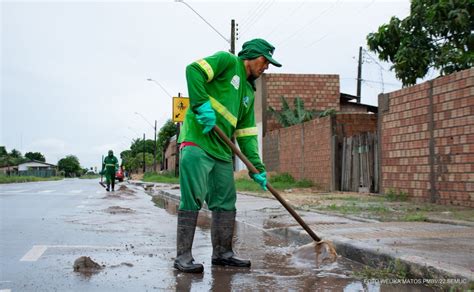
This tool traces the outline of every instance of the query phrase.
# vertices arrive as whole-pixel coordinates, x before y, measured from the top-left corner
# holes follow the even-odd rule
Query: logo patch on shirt
[[[247,108],[249,104],[249,97],[247,96],[246,95],[243,99],[243,105]]]
[[[230,83],[233,85],[236,90],[238,90],[240,86],[240,77],[238,75],[234,75]]]

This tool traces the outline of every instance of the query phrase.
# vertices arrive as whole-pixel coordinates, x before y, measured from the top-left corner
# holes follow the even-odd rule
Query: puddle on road
[[[178,291],[231,291],[235,290],[244,291],[269,291],[273,290],[284,291],[422,291],[435,291],[431,288],[419,285],[385,285],[375,281],[364,281],[353,277],[353,271],[361,270],[364,266],[345,258],[341,257],[334,263],[317,266],[315,262],[315,255],[309,255],[307,250],[300,251],[300,245],[292,244],[289,239],[248,224],[237,222],[234,240],[234,250],[238,257],[251,259],[252,265],[251,269],[243,269],[227,267],[213,266],[209,264],[212,252],[212,246],[210,242],[202,242],[203,238],[196,234],[193,247],[193,254],[196,262],[204,263],[205,269],[203,275],[188,274],[174,271],[176,281],[169,288]],[[155,205],[172,215],[176,215],[179,202],[163,195],[153,195],[153,201]],[[197,234],[201,232],[210,233],[211,213],[203,210],[199,213]],[[281,218],[270,212],[262,212],[267,213],[264,222],[268,222]],[[275,223],[262,226],[265,228],[284,228],[285,224]],[[244,220],[252,223],[252,218]],[[250,214],[245,212],[245,216],[253,216]],[[258,216],[263,216],[261,211]],[[206,237],[210,241],[210,235]]]

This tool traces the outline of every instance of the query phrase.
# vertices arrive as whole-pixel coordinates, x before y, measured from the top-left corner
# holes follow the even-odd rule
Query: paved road
[[[212,251],[209,227],[209,214],[201,212],[193,250],[195,259],[204,264],[205,272],[201,275],[184,274],[174,270],[172,264],[175,255],[176,227],[176,210],[177,202],[169,198],[156,199],[153,203],[150,196],[144,192],[142,187],[122,184],[123,191],[108,193],[100,187],[97,180],[84,180],[72,179],[63,181],[0,185],[0,291],[229,291],[233,290],[248,291],[312,291],[325,289],[343,291],[385,291],[383,286],[352,279],[351,270],[361,268],[357,263],[342,259],[330,266],[318,267],[304,259],[293,257],[299,247],[256,226],[241,221],[237,226],[237,239],[234,246],[236,251],[243,257],[251,258],[253,267],[249,270],[211,266],[210,261]],[[86,275],[72,271],[74,262],[79,256],[88,256],[104,267],[99,273]],[[260,210],[271,217],[272,205]],[[413,291],[426,291],[417,286]]]

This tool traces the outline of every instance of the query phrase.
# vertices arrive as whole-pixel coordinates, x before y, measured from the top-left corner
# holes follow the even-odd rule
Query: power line
[[[316,40],[308,45],[307,44],[307,48],[314,46],[317,42],[318,43],[324,39],[330,34],[328,33],[327,33],[320,38]]]
[[[247,26],[241,34],[242,35],[243,35],[248,32],[253,25],[260,20],[261,20],[262,16],[266,13],[275,2],[275,0],[270,0],[272,1],[267,2],[265,6],[262,6],[262,8],[258,15],[257,13],[254,18],[249,22]]]
[[[307,29],[309,26],[313,24],[318,20],[324,15],[332,10],[338,5],[341,0],[337,0],[335,3],[326,9],[324,10],[318,15],[312,19],[299,29],[295,32],[281,41],[277,44],[280,48],[285,46],[282,45],[292,38],[299,34],[303,31]]]
[[[255,9],[252,9],[252,12],[248,14],[245,20],[241,21],[241,26],[245,26],[250,20],[251,19],[255,16],[266,3],[266,1],[260,1]]]
[[[271,33],[266,34],[266,38],[267,36],[268,38],[277,31],[277,28],[281,27],[282,24],[287,22],[290,18],[292,16],[307,2],[301,2],[300,5],[296,6],[295,7],[285,18],[285,19],[279,22],[270,32]]]
[[[363,82],[376,83],[386,85],[390,85],[396,87],[400,87],[400,84],[391,83],[383,82],[372,80],[362,79]]]

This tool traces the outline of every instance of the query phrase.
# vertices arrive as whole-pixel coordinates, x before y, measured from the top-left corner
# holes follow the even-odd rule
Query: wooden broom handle
[[[317,242],[322,241],[312,230],[306,223],[295,211],[281,196],[271,185],[267,180],[266,187],[273,195],[286,209],[305,230],[311,237],[311,238]],[[259,174],[259,172],[251,162],[247,158],[222,131],[216,124],[213,129],[218,135],[232,150],[244,163],[250,171],[250,172],[255,174]]]

